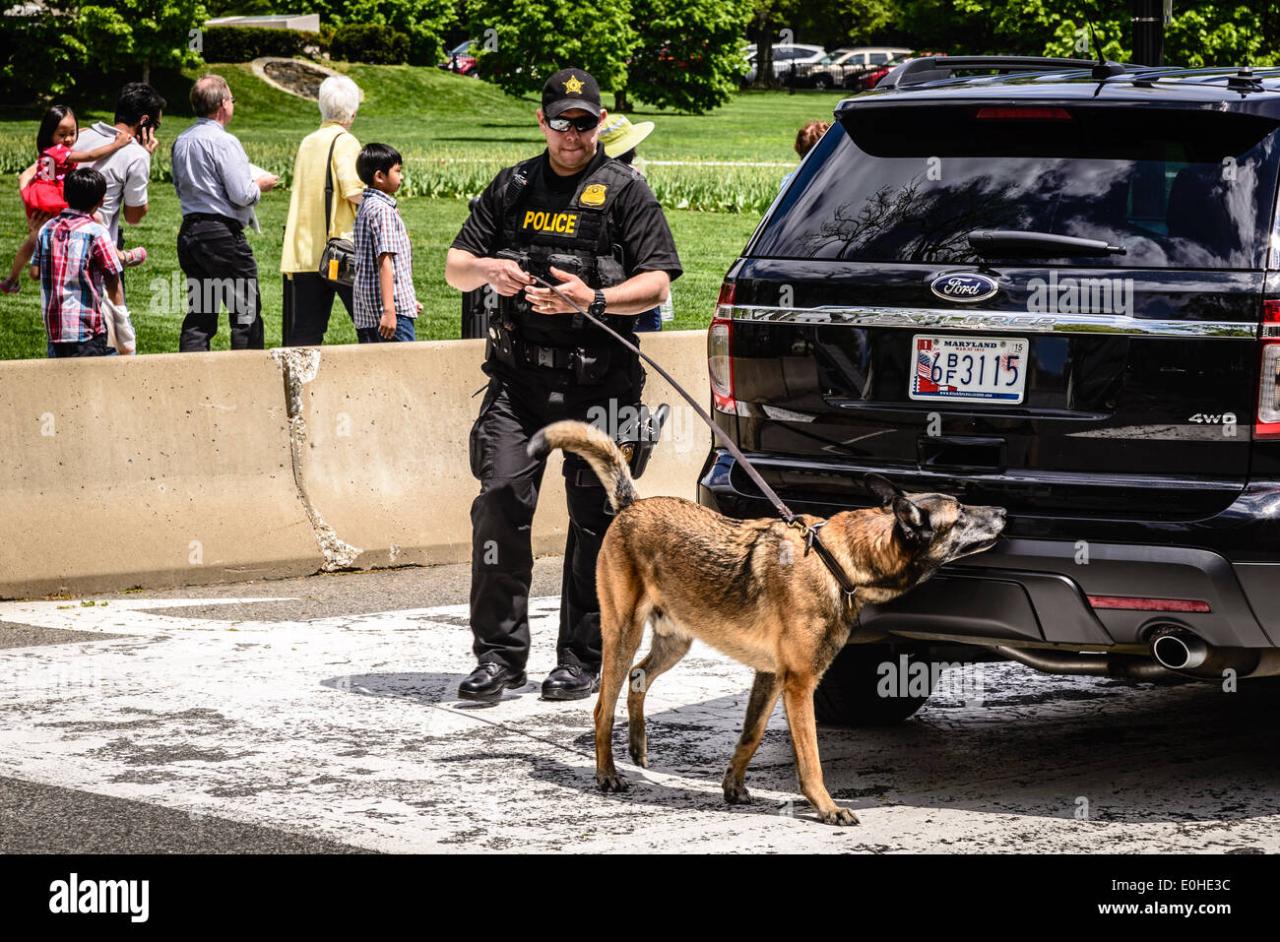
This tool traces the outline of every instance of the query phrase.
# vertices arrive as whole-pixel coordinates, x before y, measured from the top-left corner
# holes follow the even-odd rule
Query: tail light
[[[1115,610],[1194,613],[1211,613],[1211,606],[1206,601],[1193,599],[1088,595],[1088,601],[1094,610]]]
[[[727,280],[721,287],[714,316],[708,332],[708,369],[715,410],[736,415],[737,407],[734,394],[732,355],[732,310],[734,301],[735,285]]]
[[[1032,120],[1036,121],[1051,120],[1072,120],[1071,114],[1065,109],[1058,107],[998,106],[985,106],[978,109],[976,117],[980,120]]]
[[[1257,412],[1254,429],[1254,439],[1280,439],[1280,300],[1266,300],[1264,306]]]

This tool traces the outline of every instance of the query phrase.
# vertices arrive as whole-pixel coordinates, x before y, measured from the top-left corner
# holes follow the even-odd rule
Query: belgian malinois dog
[[[628,675],[629,752],[636,765],[648,767],[643,699],[654,681],[685,655],[695,637],[756,670],[742,733],[722,784],[726,802],[741,803],[751,798],[744,784],[747,765],[760,743],[778,696],[783,696],[802,792],[825,824],[846,825],[859,823],[853,811],[836,806],[825,787],[818,751],[813,693],[827,667],[846,643],[861,603],[885,603],[929,578],[943,563],[990,548],[1005,526],[1003,508],[965,505],[944,494],[905,494],[882,476],[868,476],[867,487],[883,502],[881,507],[839,513],[827,520],[820,538],[859,589],[850,603],[815,551],[806,554],[805,532],[778,519],[735,520],[688,500],[666,496],[639,500],[625,457],[611,438],[594,425],[563,420],[541,430],[529,443],[529,455],[541,457],[558,447],[585,458],[600,479],[617,514],[606,533],[597,561],[597,590],[601,608],[602,670],[595,716],[596,780],[603,791],[622,791],[626,786],[613,761],[611,738],[616,702]],[[645,658],[628,672],[648,621],[653,625],[652,647]],[[806,515],[806,525],[821,519]]]

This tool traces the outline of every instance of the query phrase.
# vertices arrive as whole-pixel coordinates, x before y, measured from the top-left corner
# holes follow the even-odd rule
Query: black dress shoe
[[[527,682],[526,672],[515,673],[495,662],[483,662],[458,686],[458,699],[485,702],[497,702],[505,689],[523,687]]]
[[[542,698],[549,700],[576,700],[586,698],[598,690],[599,682],[598,673],[588,671],[577,665],[562,665],[557,666],[544,680],[542,686]]]

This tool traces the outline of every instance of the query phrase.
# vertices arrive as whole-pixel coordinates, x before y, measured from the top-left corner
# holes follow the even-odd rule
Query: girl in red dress
[[[78,136],[78,125],[75,115],[67,105],[54,105],[48,110],[41,123],[37,136],[38,157],[34,179],[21,191],[29,226],[29,235],[18,251],[9,277],[0,284],[0,291],[6,294],[18,292],[20,284],[20,275],[32,256],[39,226],[51,216],[56,215],[67,207],[63,194],[63,179],[77,164],[95,161],[125,147],[132,138],[127,132],[118,132],[114,142],[86,151],[73,151],[73,146]],[[120,254],[121,260],[127,267],[140,264],[146,257],[146,250],[140,247]]]

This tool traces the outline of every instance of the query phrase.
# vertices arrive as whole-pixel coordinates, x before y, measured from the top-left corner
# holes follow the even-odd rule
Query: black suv
[[[883,474],[910,491],[938,491],[1010,512],[1005,535],[994,550],[953,565],[892,604],[870,609],[818,691],[819,716],[827,722],[888,722],[914,713],[932,688],[886,698],[876,683],[887,662],[953,645],[1053,672],[1100,674],[1143,680],[1280,675],[1280,220],[1276,212],[1280,151],[1280,71],[1158,69],[1101,62],[1002,57],[937,57],[912,60],[892,71],[876,89],[840,102],[835,122],[782,191],[726,277],[708,341],[715,418],[794,511],[825,515],[874,503],[862,484],[867,472]],[[771,516],[772,508],[729,453],[713,448],[698,483],[701,503],[735,517]]]

